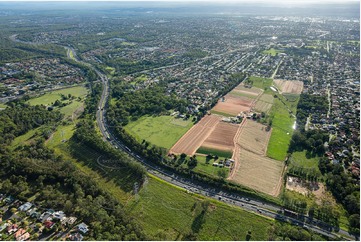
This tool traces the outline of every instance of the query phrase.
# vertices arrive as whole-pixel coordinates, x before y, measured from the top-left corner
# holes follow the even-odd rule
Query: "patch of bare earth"
[[[318,202],[319,204],[326,195],[326,191],[324,186],[322,183],[318,182],[307,181],[298,177],[288,176],[287,179],[286,185],[286,189],[300,193],[306,196],[310,194],[312,194],[315,196],[317,204]]]

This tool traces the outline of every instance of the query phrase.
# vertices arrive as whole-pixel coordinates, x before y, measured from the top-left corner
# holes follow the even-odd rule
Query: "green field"
[[[177,189],[157,179],[150,178],[148,183],[142,188],[137,199],[128,204],[127,208],[134,217],[142,226],[145,232],[155,237],[154,240],[190,240],[189,234],[197,235],[196,240],[246,240],[247,230],[252,230],[252,240],[267,240],[267,231],[273,222],[260,216],[232,207],[214,201],[203,211],[202,204],[204,205],[204,199],[187,193],[183,190]]]
[[[199,173],[207,174],[211,176],[217,177],[217,171],[219,171],[221,169],[225,169],[229,170],[229,168],[224,167],[222,168],[211,165],[215,162],[218,162],[217,163],[221,160],[225,160],[225,158],[223,157],[219,157],[217,161],[213,160],[215,159],[210,159],[208,163],[208,165],[206,161],[206,156],[197,155],[196,158],[198,162],[197,166],[192,170]]]
[[[213,114],[222,115],[220,116],[229,117],[234,117],[234,115],[228,114],[226,113],[213,110],[209,111]]]
[[[51,105],[57,100],[61,100],[61,94],[66,96],[70,94],[74,97],[76,97],[72,100],[67,100],[61,101],[66,104],[66,106],[59,108],[59,111],[65,115],[65,118],[73,116],[74,113],[80,113],[83,105],[83,101],[82,100],[78,100],[78,98],[80,98],[84,99],[87,94],[88,90],[83,86],[75,86],[77,87],[73,87],[59,90],[50,92],[35,98],[30,99],[28,102],[31,105],[47,105],[45,106]]]
[[[281,50],[279,50],[272,48],[268,50],[265,50],[261,53],[266,54],[273,56],[279,55],[277,54],[284,52]]]
[[[272,132],[268,146],[267,151],[267,156],[274,159],[283,161],[286,157],[288,148],[293,132],[293,126],[296,119],[290,115],[287,109],[283,103],[278,99],[274,99],[274,102],[269,115],[273,116],[272,127]],[[296,106],[298,101],[290,103],[285,100],[284,101],[293,112],[296,113]],[[283,96],[279,96],[280,98]]]
[[[159,116],[155,117],[151,116],[144,116],[137,120],[138,121],[131,122],[124,127],[127,132],[141,142],[143,141],[143,139],[157,146],[167,148],[165,149],[170,149],[193,125],[191,118],[187,121],[179,120],[171,116]]]
[[[214,149],[206,147],[201,146],[196,152],[197,153],[209,155],[207,154],[216,155],[219,157],[231,158],[232,156],[232,152],[230,151],[226,151]]]
[[[306,155],[306,151],[301,151],[303,152],[296,152],[292,153],[291,158],[291,164],[295,165],[299,167],[307,168],[311,169],[315,169],[319,170],[318,167],[318,162],[320,158],[321,157],[315,156],[317,157],[312,157],[308,158]]]
[[[71,94],[72,96],[79,97],[83,97],[88,93],[87,89],[83,86],[75,86],[77,87],[72,87],[64,89],[49,92],[36,98],[32,98],[27,102],[31,105],[50,105],[56,101],[57,100],[61,100],[61,94],[66,95]]]
[[[273,91],[268,87],[272,86],[273,82],[273,80],[269,78],[265,78],[252,76],[248,78],[253,82],[253,87],[256,87],[266,91],[263,93],[267,94],[268,93],[273,94]]]
[[[20,145],[27,145],[32,141],[34,137],[37,137],[37,132],[38,132],[40,128],[36,128],[38,129],[33,129],[22,135],[17,137],[13,140],[11,145],[14,150],[16,148]]]

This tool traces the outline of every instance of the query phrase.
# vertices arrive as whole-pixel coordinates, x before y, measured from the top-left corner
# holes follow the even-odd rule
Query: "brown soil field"
[[[236,145],[232,157],[235,162],[232,168],[228,179],[256,190],[273,196],[278,196],[282,186],[282,174],[284,171],[284,166],[282,162],[271,159],[265,156],[270,135],[272,131],[265,131],[266,126],[249,119],[244,119],[235,137]]]
[[[204,142],[201,146],[215,149],[220,150],[226,150],[233,151],[234,147],[234,138],[236,134],[239,127],[240,126],[236,124],[232,124],[224,122],[219,122],[213,131]]]
[[[274,81],[276,85],[282,93],[288,93],[297,94],[301,94],[301,93],[303,89],[303,82],[301,81],[292,81],[276,79]]]
[[[266,132],[266,126],[256,122],[252,120],[246,119],[242,127],[240,133],[238,141],[237,139],[237,144],[243,149],[250,151],[256,154],[263,155],[267,154],[266,153],[267,148],[269,139],[271,134],[271,131]]]
[[[252,99],[245,97],[236,96],[236,95],[227,94],[225,97],[225,101],[219,100],[215,107],[212,110],[224,113],[235,116],[242,112],[246,111],[250,111],[253,101]]]
[[[209,135],[215,128],[222,118],[221,116],[213,115],[207,115],[200,120],[200,121],[184,134],[170,150],[169,153],[178,154],[184,153],[188,155],[193,155],[200,146]]]
[[[236,169],[232,176],[228,178],[228,179],[256,190],[273,196],[278,196],[282,185],[282,175],[284,168],[284,166],[282,162],[271,159],[240,148],[240,152],[238,154],[238,165],[233,169]]]

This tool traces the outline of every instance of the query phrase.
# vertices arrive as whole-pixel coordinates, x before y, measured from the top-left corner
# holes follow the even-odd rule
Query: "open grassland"
[[[302,93],[303,87],[303,82],[301,81],[293,81],[276,79],[274,81],[277,87],[281,92],[282,93],[300,94]]]
[[[319,170],[318,166],[318,162],[321,157],[316,156],[314,157],[307,157],[306,152],[307,151],[303,151],[301,152],[296,152],[292,153],[291,158],[291,164],[296,166],[308,169],[315,169]]]
[[[270,131],[266,131],[266,126],[256,122],[257,121],[250,120],[246,119],[248,120],[245,120],[241,128],[239,138],[238,136],[237,145],[238,145],[243,149],[250,151],[256,154],[263,155],[265,155],[267,149],[269,138],[271,134],[271,129]]]
[[[196,151],[201,145],[204,141],[215,128],[220,121],[222,117],[215,115],[207,115],[201,119],[201,120],[179,139],[175,145],[170,149],[169,153],[178,154],[184,153],[188,155],[193,155]]]
[[[65,118],[69,118],[73,120],[82,113],[83,109],[83,103],[82,99],[87,95],[88,90],[83,86],[77,86],[73,87],[59,90],[50,92],[35,98],[30,99],[28,102],[31,105],[41,105],[50,106],[57,100],[61,100],[61,95],[67,96],[70,94],[75,98],[72,100],[67,100],[61,101],[66,104],[64,107],[59,107],[59,111],[64,114]],[[80,100],[77,98],[81,98]]]
[[[221,160],[225,160],[227,158],[223,157],[218,157],[218,160],[210,159],[207,161],[206,155],[196,155],[196,158],[198,162],[197,166],[192,170],[199,173],[201,173],[206,174],[215,177],[217,177],[217,172],[221,169],[227,169],[229,172],[229,168],[223,167],[214,166],[212,165],[214,162],[218,162],[217,163]]]
[[[266,91],[264,92],[270,94],[272,94],[273,93],[271,89],[268,88],[271,86],[272,86],[273,80],[269,78],[267,78],[251,76],[250,78],[249,76],[249,80],[253,82],[253,87],[259,88]]]
[[[279,50],[272,48],[271,49],[265,50],[261,53],[266,54],[273,56],[279,55],[277,54],[284,52],[281,50]]]
[[[229,179],[235,182],[272,196],[278,196],[279,194],[282,182],[282,174],[284,166],[283,163],[266,157],[259,155],[247,150],[241,149],[239,156],[238,165],[233,169],[236,169],[234,175]]]
[[[212,149],[227,151],[231,151],[232,152],[234,148],[234,138],[237,131],[239,127],[240,126],[236,124],[232,124],[224,122],[219,122],[213,131],[202,144],[202,147],[206,147]]]
[[[75,86],[77,87],[72,87],[54,91],[49,92],[36,98],[32,98],[27,102],[31,105],[47,105],[45,106],[51,105],[57,100],[61,100],[61,94],[66,96],[70,94],[75,97],[85,97],[88,91],[87,90],[84,86]]]
[[[272,132],[269,143],[267,151],[267,156],[274,159],[283,161],[286,157],[288,148],[293,132],[293,127],[296,118],[288,112],[287,106],[291,110],[296,114],[296,107],[298,100],[294,103],[290,103],[285,100],[282,100],[286,103],[287,107],[282,103],[279,99],[275,99],[273,106],[270,112],[270,115],[273,116],[272,125]]]
[[[238,95],[227,94],[224,98],[224,100],[220,99],[213,109],[214,111],[228,114],[233,116],[237,116],[240,112],[243,112],[250,111],[253,99],[246,97],[242,97]]]
[[[50,148],[54,148],[62,143],[68,142],[68,141],[72,136],[75,131],[75,125],[73,124],[69,124],[71,125],[62,126],[58,126],[56,132],[55,132],[45,141],[46,145]]]
[[[145,116],[140,118],[136,121],[130,123],[124,127],[126,131],[141,142],[145,140],[155,145],[169,149],[183,136],[193,125],[190,119],[186,121],[177,119],[171,116],[155,116],[157,117],[149,116]]]
[[[145,232],[153,236],[157,240],[188,240],[191,238],[186,236],[192,234],[197,236],[196,240],[245,240],[248,230],[252,229],[252,240],[267,240],[267,231],[273,222],[260,216],[232,207],[213,201],[208,205],[206,200],[197,196],[193,196],[187,193],[183,190],[177,189],[156,179],[150,178],[148,183],[144,185],[139,194],[139,198],[129,203],[126,207],[134,217],[142,226]]]

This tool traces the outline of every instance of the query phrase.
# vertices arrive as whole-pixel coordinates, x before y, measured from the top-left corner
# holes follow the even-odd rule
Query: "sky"
[[[75,0],[78,1],[85,2],[89,1],[106,2],[110,2],[108,1],[114,2],[118,1],[120,2],[124,1],[128,2],[145,1],[150,1],[155,2],[159,1],[164,2],[215,2],[222,3],[243,2],[250,2],[279,3],[329,3],[327,2],[335,3],[356,2],[360,0]],[[70,1],[74,2],[74,0],[0,0],[0,1],[5,2],[13,2],[17,1],[19,2],[23,1],[30,2],[42,1],[47,2],[53,2]]]

